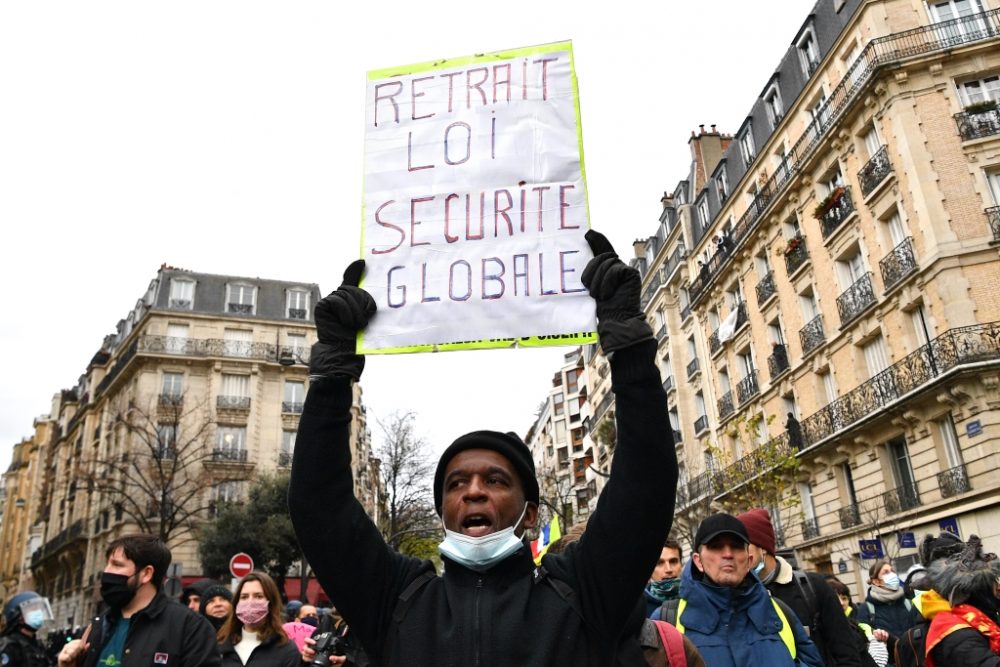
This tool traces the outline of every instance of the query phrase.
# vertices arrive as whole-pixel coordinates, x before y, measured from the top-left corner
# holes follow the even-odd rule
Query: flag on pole
[[[532,541],[531,546],[533,558],[536,565],[541,563],[542,558],[551,546],[553,544],[561,538],[561,533],[558,516],[554,516],[550,522],[541,530],[538,539]]]

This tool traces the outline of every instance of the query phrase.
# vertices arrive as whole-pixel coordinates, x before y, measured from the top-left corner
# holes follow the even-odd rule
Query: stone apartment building
[[[803,22],[776,71],[766,79],[744,122],[731,137],[704,128],[689,141],[694,167],[672,192],[665,194],[656,234],[637,244],[634,263],[643,273],[643,303],[660,345],[659,355],[681,466],[678,515],[697,518],[770,470],[776,458],[795,460],[783,503],[773,508],[784,542],[807,567],[836,573],[860,593],[873,557],[885,553],[903,570],[916,559],[916,546],[924,533],[952,530],[964,537],[974,533],[1000,548],[1000,223],[1000,8],[973,0],[820,0]],[[750,430],[733,437],[738,424],[750,424]]]
[[[76,386],[55,396],[51,414],[35,421],[35,435],[16,446],[13,463],[5,476],[8,495],[25,500],[5,503],[0,543],[0,570],[5,595],[19,583],[49,597],[59,625],[81,624],[96,609],[96,584],[104,565],[104,548],[113,537],[137,530],[158,532],[166,522],[172,526],[170,545],[185,581],[202,575],[193,528],[210,518],[226,503],[241,502],[253,477],[289,468],[307,384],[309,350],[316,337],[311,312],[320,294],[318,285],[197,273],[163,266],[134,307],[96,353]],[[379,491],[378,461],[372,457],[360,387],[356,387],[352,423],[352,454],[356,492],[375,521],[384,498]]]

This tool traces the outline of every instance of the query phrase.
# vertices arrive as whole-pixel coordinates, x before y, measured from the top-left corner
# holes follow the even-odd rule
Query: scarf
[[[892,604],[901,599],[905,593],[903,586],[894,591],[876,585],[872,585],[869,589],[869,595],[876,601],[883,604]]]
[[[662,603],[677,597],[679,590],[680,578],[666,579],[658,581],[651,581],[647,584],[646,591],[654,598]]]
[[[926,638],[926,667],[935,667],[931,654],[932,649],[942,640],[951,633],[959,629],[970,628],[979,632],[987,638],[991,649],[993,653],[1000,655],[1000,626],[987,615],[980,610],[968,604],[956,605],[950,612],[941,612],[937,614],[932,622]]]

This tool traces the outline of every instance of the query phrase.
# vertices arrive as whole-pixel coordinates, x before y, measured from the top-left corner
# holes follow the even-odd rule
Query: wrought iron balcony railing
[[[294,319],[303,320],[307,319],[307,309],[292,308],[288,308],[288,319]]]
[[[937,474],[937,480],[942,498],[948,498],[972,490],[965,466],[964,464],[944,471]]]
[[[867,197],[893,170],[892,164],[888,156],[887,147],[883,145],[858,172],[858,178],[861,188],[862,196]]]
[[[867,273],[837,298],[837,305],[842,329],[877,302],[871,278],[871,273]]]
[[[985,213],[993,236],[994,241],[1000,241],[1000,206],[996,206],[985,209]]]
[[[662,385],[665,392],[669,392],[675,389],[674,379],[672,375],[669,375],[663,380]]]
[[[697,358],[695,358],[688,363],[686,369],[688,379],[694,378],[695,374],[699,372],[699,362]]]
[[[724,420],[733,414],[735,410],[732,391],[727,391],[717,402],[717,406],[720,420]]]
[[[244,314],[253,314],[254,307],[253,304],[232,303],[228,303],[228,307],[227,309],[229,313]]]
[[[211,460],[218,462],[224,462],[245,463],[247,460],[247,450],[238,448],[217,448],[212,451]]]
[[[696,435],[708,429],[708,420],[707,416],[703,415],[694,422],[694,426]]]
[[[250,397],[240,396],[227,396],[221,395],[217,397],[217,408],[231,410],[249,410],[251,401]]]
[[[304,406],[304,402],[298,401],[282,401],[282,412],[290,414],[301,414]]]
[[[818,523],[818,519],[815,518],[803,520],[801,527],[803,540],[809,540],[820,536],[820,532]]]
[[[861,515],[858,505],[854,504],[850,504],[839,509],[839,518],[842,529],[848,529],[861,524]]]
[[[804,237],[799,236],[802,240],[799,244],[789,251],[784,255],[786,267],[786,271],[789,276],[793,275],[809,258],[808,250],[807,250]]]
[[[817,315],[799,331],[800,341],[803,350],[803,354],[807,354],[825,342],[825,335],[823,327],[822,316]]]
[[[169,299],[169,307],[175,309],[191,310],[193,305],[191,300],[181,299]]]
[[[787,353],[787,347],[783,344],[772,344],[773,353],[768,358],[768,367],[772,384],[777,377],[789,370],[790,366]]]
[[[887,516],[893,517],[904,511],[918,507],[921,503],[916,485],[914,484],[909,484],[887,491],[882,494],[882,503]]]
[[[965,141],[983,138],[1000,134],[1000,109],[993,109],[976,112],[961,112],[954,115],[960,136]]]
[[[70,526],[64,529],[38,549],[33,552],[31,559],[32,567],[36,565],[42,560],[52,555],[71,542],[77,539],[87,539],[85,528],[85,524],[83,520],[78,520]]]
[[[278,357],[279,363],[286,365],[303,364],[308,365],[310,357],[310,351],[308,347],[294,346],[280,346],[278,349]]]
[[[656,292],[659,288],[661,284],[661,271],[657,271],[652,273],[652,277],[643,292],[641,300],[641,307],[645,308],[647,304],[651,301]]]
[[[912,247],[912,239],[907,237],[886,256],[880,260],[880,267],[885,291],[889,290],[917,270],[917,266]]]
[[[755,396],[759,394],[759,387],[756,369],[750,369],[747,374],[746,377],[737,384],[736,392],[739,403],[741,406]]]
[[[291,465],[293,456],[291,452],[279,452],[278,459],[278,467],[290,467]]]
[[[684,245],[679,244],[671,254],[666,262],[663,270],[664,282],[667,283],[674,277],[676,271],[681,265],[683,260],[687,255],[687,251]]]
[[[719,338],[718,331],[718,327],[709,337],[709,343],[710,353],[713,355],[721,349],[721,344]]]
[[[676,445],[683,442],[683,438],[682,431],[674,429],[672,433],[675,446]]]
[[[662,324],[658,329],[655,335],[658,342],[661,343],[665,341],[667,337],[667,328],[666,324]]]
[[[692,312],[692,308],[690,303],[684,306],[681,310],[681,321],[683,322],[687,320],[691,316]]]
[[[158,406],[166,408],[180,408],[183,404],[183,395],[170,393],[161,393],[158,397]]]
[[[757,227],[772,202],[776,201],[803,166],[810,161],[841,117],[861,99],[863,90],[871,84],[881,70],[914,56],[953,49],[958,46],[997,38],[1000,34],[1000,8],[936,23],[874,39],[867,44],[847,70],[839,83],[834,87],[805,130],[787,150],[783,168],[777,169],[767,181],[759,186],[757,195],[733,227],[730,236],[733,250],[723,256],[717,255],[710,261],[708,280],[700,276],[691,282],[689,292],[693,303],[697,304],[705,293],[705,289],[715,276],[729,274],[717,271],[721,266],[711,266],[718,257],[718,264],[736,255],[735,251]]]
[[[851,186],[846,186],[837,201],[832,204],[823,216],[820,222],[822,233],[824,240],[830,237],[855,210],[855,207],[851,193]]]
[[[776,288],[773,271],[769,271],[757,284],[755,289],[758,303],[758,307],[762,307],[770,298],[776,294]]]
[[[158,446],[153,453],[153,458],[157,460],[175,460],[177,453],[175,448],[171,446]]]

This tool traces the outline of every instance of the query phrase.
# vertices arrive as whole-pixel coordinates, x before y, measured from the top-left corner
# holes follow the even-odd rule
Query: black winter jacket
[[[444,576],[431,578],[412,598],[402,621],[392,619],[401,593],[423,572],[433,572],[433,564],[392,552],[353,495],[349,445],[351,388],[346,378],[324,378],[313,383],[307,396],[297,436],[289,498],[292,519],[302,548],[319,580],[368,653],[373,665],[455,667],[516,665],[520,667],[603,665],[612,662],[619,639],[653,568],[672,520],[678,469],[663,389],[654,361],[654,340],[618,351],[611,361],[613,388],[616,395],[618,443],[609,480],[582,538],[561,554],[546,556],[543,563],[550,576],[568,585],[577,604],[571,606],[551,583],[536,580],[536,570],[526,547],[485,572],[478,573],[446,560]]]
[[[125,642],[122,667],[145,667],[153,664],[169,667],[218,667],[221,663],[214,630],[206,618],[172,600],[167,599],[162,592],[156,595],[149,605],[132,616]],[[113,635],[114,624],[120,617],[106,615],[95,618],[91,624],[90,647],[83,660],[82,667],[95,667],[104,644]]]
[[[271,635],[252,651],[246,664],[249,667],[305,667],[302,657],[294,643],[289,641],[282,645],[277,635]],[[243,663],[231,642],[227,640],[219,645],[223,667],[243,667]]]
[[[36,638],[27,636],[20,631],[20,626],[15,626],[0,636],[0,666],[5,667],[48,667],[56,665],[56,661],[49,656],[44,647]]]
[[[990,647],[988,638],[974,629],[970,628],[963,628],[955,631],[947,635],[930,651],[935,667],[1000,667],[1000,656],[993,652]]]
[[[766,587],[771,594],[789,606],[807,629],[822,658],[826,667],[861,667],[861,659],[858,647],[852,640],[855,634],[851,628],[836,594],[829,586],[822,575],[812,572],[804,573],[808,580],[801,583],[805,590],[801,590],[798,579],[791,565],[778,556],[778,573]]]
[[[866,623],[873,629],[885,629],[897,640],[905,634],[913,626],[925,621],[912,602],[902,597],[890,603],[884,603],[877,600],[869,593],[866,600],[855,607],[855,619],[860,623]],[[874,616],[870,613],[869,602],[874,610]],[[890,645],[890,663],[892,660],[892,650]]]

